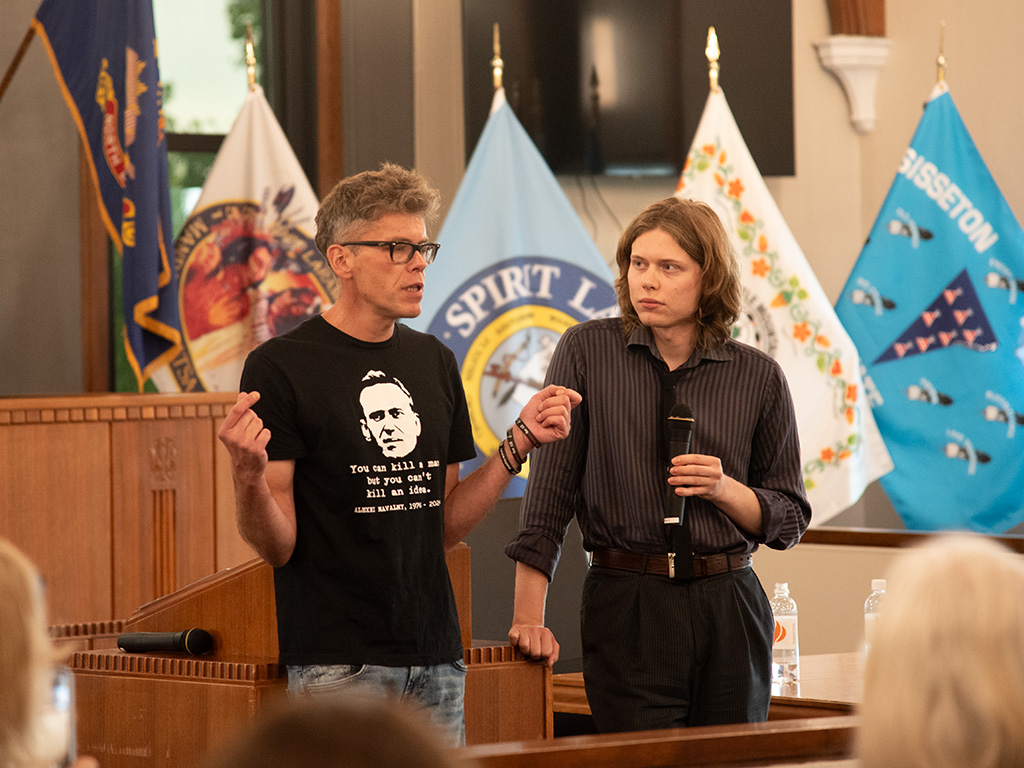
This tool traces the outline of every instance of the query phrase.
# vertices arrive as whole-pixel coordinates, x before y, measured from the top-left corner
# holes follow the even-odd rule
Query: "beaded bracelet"
[[[513,458],[518,462],[521,467],[524,463],[524,459],[520,454],[515,442],[513,432],[513,428],[509,427],[506,436],[509,448]]]
[[[499,444],[498,453],[500,458],[507,471],[512,475],[518,475],[522,468],[522,464],[518,468],[514,468],[506,455],[504,448],[504,440]]]
[[[517,417],[515,423],[516,426],[520,429],[535,448],[540,446],[540,444],[520,417]]]

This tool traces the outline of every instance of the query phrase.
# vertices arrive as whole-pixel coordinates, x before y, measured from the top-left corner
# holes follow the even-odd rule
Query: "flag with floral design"
[[[741,262],[743,310],[733,336],[772,355],[784,369],[795,403],[801,447],[804,482],[813,511],[812,525],[822,524],[857,501],[868,484],[894,468],[874,420],[865,389],[858,352],[831,305],[766,186],[734,120],[721,88],[710,93],[676,190],[676,196],[708,202],[721,219]]]

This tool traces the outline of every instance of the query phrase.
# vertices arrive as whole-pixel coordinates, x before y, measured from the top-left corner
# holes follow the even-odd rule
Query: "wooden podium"
[[[236,531],[229,456],[215,434],[236,396],[233,392],[171,395],[125,394],[0,398],[0,531],[33,560],[46,580],[52,637],[69,654],[76,674],[80,752],[98,757],[103,768],[191,765],[241,723],[254,719],[265,705],[284,695],[286,681],[278,660],[272,569],[256,559]],[[519,657],[508,644],[472,641],[469,551],[463,544],[448,555],[469,672],[466,697],[467,742],[474,744],[552,736],[551,669]],[[195,626],[211,631],[217,643],[212,653],[194,658],[179,654],[125,654],[116,649],[116,636],[125,631],[177,631]]]
[[[208,630],[214,639],[214,650],[205,655],[125,653],[114,648],[75,651],[70,658],[77,684],[79,752],[97,757],[104,768],[185,767],[197,764],[205,754],[241,726],[256,718],[265,707],[285,698],[286,672],[277,662],[278,654],[272,568],[258,559],[245,564],[216,574],[144,606],[123,623],[123,631],[178,631],[196,626]],[[552,737],[553,730],[551,668],[528,661],[507,645],[473,644],[469,639],[469,549],[464,543],[449,553],[448,562],[459,608],[465,660],[469,667],[466,695],[466,731],[468,744]]]

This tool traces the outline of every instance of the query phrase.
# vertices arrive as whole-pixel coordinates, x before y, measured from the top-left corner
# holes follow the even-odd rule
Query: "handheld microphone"
[[[118,636],[117,644],[120,649],[127,652],[141,653],[148,652],[181,652],[193,655],[200,655],[212,649],[214,643],[211,634],[205,630],[197,628],[192,628],[176,632],[143,632],[125,633]]]
[[[673,406],[668,418],[669,454],[670,459],[682,454],[690,453],[690,442],[695,421],[692,411],[688,405],[680,403]],[[671,523],[682,525],[685,497],[676,496],[671,485],[669,491],[671,497],[669,504],[670,515],[665,518],[666,525]],[[677,515],[671,515],[671,511],[677,511]]]

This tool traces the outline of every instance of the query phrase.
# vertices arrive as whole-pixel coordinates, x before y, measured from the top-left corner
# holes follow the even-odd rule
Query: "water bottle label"
[[[795,650],[798,648],[797,625],[797,617],[793,616],[780,616],[775,618],[775,624],[773,648],[779,650]]]
[[[877,614],[865,614],[865,648],[866,650],[870,649],[872,639],[876,626],[878,617]]]

